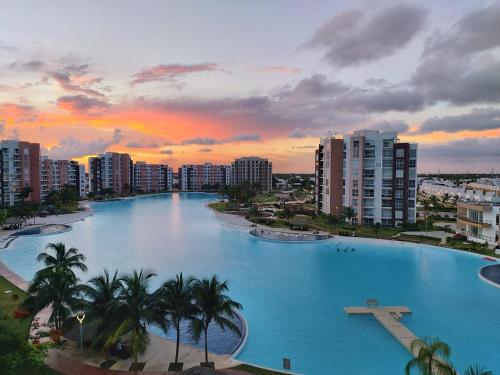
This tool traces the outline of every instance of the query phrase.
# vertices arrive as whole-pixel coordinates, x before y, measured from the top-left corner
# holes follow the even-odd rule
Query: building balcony
[[[469,237],[480,239],[489,242],[495,242],[495,238],[493,238],[493,237],[475,233],[461,229],[458,232]]]
[[[469,223],[470,224],[474,224],[480,226],[491,226],[491,221],[489,220],[484,220],[484,219],[481,221],[467,216],[462,214],[458,214],[457,217],[458,220]]]

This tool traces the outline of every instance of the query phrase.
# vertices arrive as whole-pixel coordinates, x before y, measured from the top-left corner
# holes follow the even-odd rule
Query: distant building
[[[1,205],[5,208],[13,205],[22,199],[20,195],[25,187],[33,190],[25,200],[39,204],[41,200],[40,171],[40,145],[37,143],[31,143],[23,141],[11,140],[4,140],[0,142],[1,149],[0,158],[0,183]]]
[[[416,221],[417,151],[417,144],[399,143],[396,132],[381,132],[370,130],[364,130],[345,135],[343,139],[337,139],[333,137],[322,138],[315,155],[315,194],[317,211],[328,214],[341,215],[346,206],[353,209],[355,222],[360,225],[372,225],[378,222],[385,226],[395,226]]]
[[[79,193],[80,197],[86,197],[89,191],[89,187],[88,174],[85,169],[85,165],[79,163],[78,168],[78,177],[79,181],[78,185],[79,189]]]
[[[467,240],[481,243],[485,243],[492,247],[500,247],[499,237],[500,227],[500,197],[495,197],[490,201],[461,201],[457,202],[457,232],[467,236]]]
[[[179,190],[184,191],[203,191],[216,189],[224,185],[228,185],[228,183],[231,179],[230,175],[231,171],[231,167],[226,165],[215,165],[211,163],[205,163],[201,165],[195,165],[191,164],[187,165],[183,165],[178,169]]]
[[[134,164],[134,191],[144,193],[154,192],[171,191],[173,187],[173,177],[172,168],[168,167],[168,165],[158,164],[151,164],[141,161]]]
[[[133,188],[133,163],[129,154],[123,153],[107,152],[96,157],[89,158],[89,182],[90,192],[100,196],[105,190],[110,190],[118,194],[127,194],[131,192]]]
[[[264,192],[271,191],[272,189],[272,163],[266,159],[255,157],[242,157],[232,162],[231,167],[232,184],[237,185],[245,182],[258,187]]]
[[[41,199],[45,201],[46,195],[52,191],[59,191],[66,186],[74,187],[79,195],[82,196],[81,189],[80,167],[84,167],[84,166],[75,161],[67,160],[54,160],[47,157],[42,157],[40,164],[41,197]],[[84,168],[83,171],[85,173]]]

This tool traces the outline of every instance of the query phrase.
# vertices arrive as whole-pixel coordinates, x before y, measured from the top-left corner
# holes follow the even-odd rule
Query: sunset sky
[[[307,0],[207,1],[49,1],[0,0],[0,127],[2,139],[21,139],[42,144],[44,156],[83,159],[93,154],[108,151],[130,152],[136,161],[165,162],[172,166],[207,161],[223,164],[239,156],[264,156],[273,161],[275,172],[314,172],[314,151],[320,136],[333,132],[339,135],[358,129],[398,129],[402,141],[419,142],[419,171],[478,172],[500,171],[500,2],[454,0],[407,3],[384,1],[311,1]]]

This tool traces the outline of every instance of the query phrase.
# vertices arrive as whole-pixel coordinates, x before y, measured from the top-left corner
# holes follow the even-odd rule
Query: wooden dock
[[[371,306],[369,307],[345,307],[344,309],[348,315],[361,315],[372,314],[379,323],[401,343],[412,355],[416,354],[411,351],[411,343],[419,337],[414,334],[404,325],[399,320],[403,314],[408,314],[412,312],[407,306]]]

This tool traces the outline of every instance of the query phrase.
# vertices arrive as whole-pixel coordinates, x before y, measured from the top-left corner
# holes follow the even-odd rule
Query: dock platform
[[[344,309],[347,314],[352,315],[361,315],[372,314],[379,323],[401,343],[412,355],[416,354],[411,351],[411,343],[418,337],[399,321],[403,314],[408,314],[412,312],[407,306],[372,306],[366,307],[362,306],[360,307],[345,307]]]

